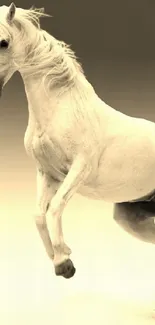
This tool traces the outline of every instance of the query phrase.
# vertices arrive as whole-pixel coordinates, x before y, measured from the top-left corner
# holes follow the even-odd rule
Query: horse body
[[[41,119],[41,129],[36,127],[37,121],[31,112],[28,127],[25,138],[25,146],[26,150],[31,152],[31,156],[39,163],[43,170],[60,181],[63,181],[77,155],[82,154],[90,165],[91,170],[85,181],[78,190],[77,192],[85,196],[95,199],[99,199],[116,203],[135,200],[151,192],[155,187],[155,147],[154,143],[155,135],[155,124],[143,119],[133,118],[116,111],[99,99],[94,90],[91,89],[90,102],[88,97],[85,105],[85,109],[91,111],[91,121],[86,120],[87,116],[83,117],[82,122],[76,120],[76,105],[69,92],[66,98],[62,97],[57,99],[52,96],[52,101],[49,102],[49,108],[46,104],[46,100],[41,101],[48,109]],[[43,121],[45,116],[49,114],[44,125]],[[36,106],[38,111],[39,104],[38,97]],[[96,131],[96,139],[92,130]],[[43,106],[41,110],[43,113]]]
[[[155,187],[155,124],[147,120],[130,117],[111,108],[100,99],[91,85],[86,79],[81,67],[77,62],[74,54],[64,43],[57,40],[46,32],[40,29],[39,17],[46,15],[36,10],[25,10],[17,8],[13,4],[9,7],[2,6],[0,10],[6,18],[0,24],[0,47],[8,45],[0,54],[0,81],[1,89],[11,77],[15,71],[19,71],[23,79],[28,102],[29,118],[28,125],[24,139],[25,150],[35,160],[37,169],[37,191],[36,224],[48,255],[53,261],[56,274],[69,278],[75,274],[75,267],[69,257],[72,250],[64,243],[61,219],[65,205],[76,192],[94,199],[101,199],[115,203],[116,209],[119,214],[119,219],[115,214],[115,220],[121,223],[120,218],[124,221],[123,226],[128,232],[128,226],[134,235],[142,233],[142,241],[148,239],[150,235],[155,239],[155,232],[153,224],[154,217],[148,213],[148,208],[143,212],[143,206],[132,203],[128,206],[129,202],[146,196],[154,191]],[[52,239],[49,234],[46,220],[50,220]],[[135,225],[143,220],[142,225],[135,230]],[[137,217],[137,213],[144,218]],[[148,224],[147,233],[145,230]]]

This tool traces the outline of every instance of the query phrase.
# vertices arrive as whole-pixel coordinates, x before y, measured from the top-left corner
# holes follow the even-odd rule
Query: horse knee
[[[36,214],[38,215],[35,215],[35,221],[37,228],[42,230],[46,228],[46,220],[45,215],[43,215],[39,214],[40,215]]]

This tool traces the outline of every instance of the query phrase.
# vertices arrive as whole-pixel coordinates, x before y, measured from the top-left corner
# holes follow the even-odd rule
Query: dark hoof
[[[68,279],[74,276],[74,275],[76,271],[76,270],[71,260],[69,259],[67,259],[67,260],[60,264],[56,266],[55,267],[55,274],[58,276],[62,276],[67,279]]]

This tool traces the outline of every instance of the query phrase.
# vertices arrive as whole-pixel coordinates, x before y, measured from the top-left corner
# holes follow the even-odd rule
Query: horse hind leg
[[[128,233],[142,241],[150,243],[155,244],[155,202],[151,201],[145,201],[139,202],[141,201],[132,203],[127,202],[121,203],[116,203],[114,206],[114,212],[113,217],[116,222]]]

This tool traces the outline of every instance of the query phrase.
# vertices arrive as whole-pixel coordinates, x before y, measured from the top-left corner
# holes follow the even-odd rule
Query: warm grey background
[[[101,97],[110,104],[119,109],[125,112],[154,119],[154,103],[155,97],[154,93],[155,71],[154,67],[155,53],[155,2],[152,0],[95,0],[77,0],[50,0],[32,2],[26,1],[16,1],[16,5],[27,8],[34,4],[35,6],[40,7],[44,6],[47,12],[53,15],[53,18],[42,19],[42,26],[56,37],[63,40],[72,45],[72,46],[83,65],[86,74]],[[20,81],[19,85],[13,79],[5,93],[6,98],[9,92],[20,88],[20,92],[24,92]],[[16,105],[17,96],[11,96],[11,104]],[[9,101],[3,98],[3,102],[8,106]],[[10,1],[5,1],[5,5],[10,4]],[[21,95],[21,100],[24,100]]]
[[[0,275],[0,322],[6,325],[49,325],[94,324],[102,325],[106,317],[111,319],[104,322],[110,325],[116,325],[116,319],[119,313],[121,320],[117,322],[122,325],[126,324],[141,325],[149,325],[154,324],[153,314],[155,291],[155,283],[154,279],[155,269],[155,252],[154,247],[136,241],[120,230],[111,222],[112,208],[103,202],[88,201],[76,196],[69,205],[63,218],[65,237],[74,252],[72,257],[77,268],[77,273],[75,278],[67,282],[55,277],[52,266],[45,253],[34,224],[32,217],[35,205],[36,188],[35,181],[35,165],[27,156],[23,144],[24,133],[27,125],[27,103],[21,78],[17,73],[6,86],[0,104]],[[155,2],[150,0],[48,0],[33,2],[27,0],[15,2],[17,6],[27,8],[34,4],[37,7],[45,7],[47,13],[53,14],[53,18],[42,19],[42,26],[56,37],[63,40],[72,45],[83,66],[86,76],[93,85],[101,98],[114,107],[130,115],[145,117],[155,122]],[[125,296],[135,306],[135,310],[125,307]],[[144,300],[143,306],[137,312],[137,306],[140,300]],[[106,301],[108,294],[110,298],[115,297],[113,304]],[[55,303],[58,298],[63,299],[57,306],[57,313]],[[4,5],[9,5],[11,1],[5,1]],[[123,299],[119,305],[118,298]]]

